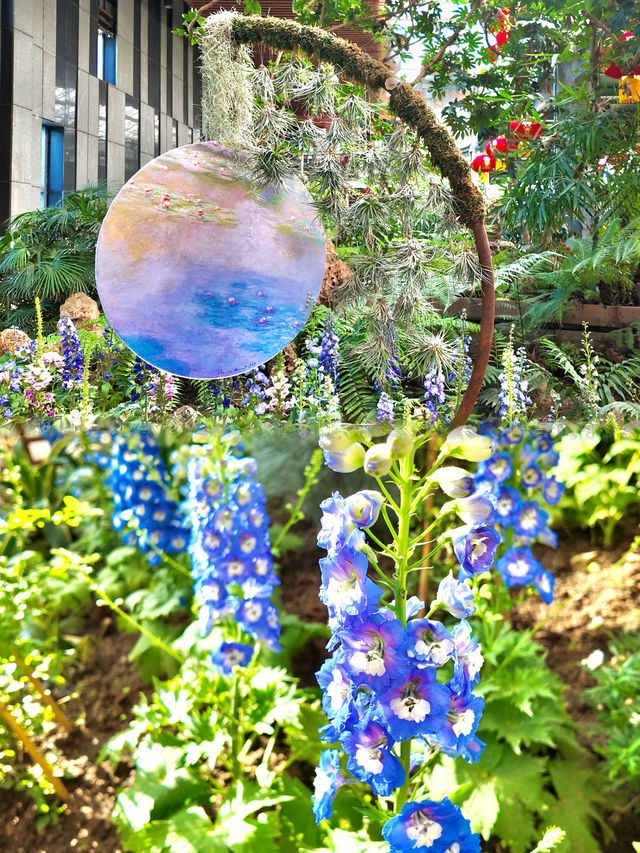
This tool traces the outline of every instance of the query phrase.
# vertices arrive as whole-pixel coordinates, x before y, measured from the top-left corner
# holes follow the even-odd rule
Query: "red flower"
[[[619,80],[623,75],[621,66],[612,61],[607,67],[602,69],[604,75],[614,79]],[[619,41],[625,41],[633,37],[633,33],[630,31],[626,31],[623,35],[619,37]],[[629,72],[629,76],[640,75],[640,65]],[[609,48],[605,48],[601,53],[603,57],[607,52]]]

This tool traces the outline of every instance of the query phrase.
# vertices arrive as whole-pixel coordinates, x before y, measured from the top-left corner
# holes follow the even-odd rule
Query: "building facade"
[[[142,166],[158,154],[199,138],[201,86],[196,53],[188,41],[170,32],[180,25],[187,4],[181,0],[0,0],[0,222],[23,211],[56,204],[66,192],[102,181],[114,193]]]

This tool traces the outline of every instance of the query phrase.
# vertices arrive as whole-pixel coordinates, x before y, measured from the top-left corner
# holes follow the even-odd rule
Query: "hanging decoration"
[[[471,161],[471,168],[478,173],[487,173],[493,171],[496,167],[496,161],[495,157],[488,155],[478,155]]]
[[[206,18],[203,25],[206,36],[200,43],[200,62],[202,73],[202,129],[205,139],[214,139],[225,145],[245,149],[250,148],[252,143],[252,116],[254,95],[251,80],[253,65],[249,48],[245,45],[239,44],[232,38],[233,12],[221,11]]]
[[[618,91],[619,95],[619,103],[633,103],[640,102],[640,76],[626,75],[619,78],[619,87]],[[640,73],[640,68],[638,70]]]
[[[287,177],[281,186],[263,186],[253,183],[247,154],[212,141],[184,146],[164,154],[144,166],[119,192],[103,222],[96,253],[96,283],[106,317],[131,350],[155,367],[182,377],[204,379],[232,376],[256,368],[281,351],[302,328],[319,293],[325,269],[326,245],[323,229],[316,216],[308,191],[297,177]]]
[[[488,47],[488,60],[493,63],[497,61],[501,48],[505,46],[509,40],[510,31],[513,25],[513,21],[511,15],[512,7],[508,7],[498,10],[498,23],[497,27],[491,27],[491,33],[495,36],[496,42]]]
[[[479,154],[471,162],[471,168],[480,175],[481,181],[486,182],[488,174],[494,171],[506,171],[506,165],[505,158],[511,151],[520,150],[523,157],[528,157],[527,142],[539,140],[544,131],[543,125],[535,121],[526,119],[521,121],[514,120],[509,123],[509,131],[506,137],[497,137],[486,143],[484,155]]]

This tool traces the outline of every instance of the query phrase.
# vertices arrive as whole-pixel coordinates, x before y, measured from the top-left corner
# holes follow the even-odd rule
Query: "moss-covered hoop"
[[[479,344],[469,384],[454,418],[453,425],[467,422],[479,394],[488,364],[493,334],[495,304],[493,266],[484,220],[485,210],[482,195],[472,181],[469,165],[460,152],[447,129],[439,123],[422,98],[407,84],[394,77],[383,63],[370,56],[353,43],[336,37],[320,29],[273,17],[247,16],[238,15],[233,21],[232,32],[237,43],[264,44],[274,50],[290,52],[299,51],[335,66],[345,78],[376,93],[382,88],[389,93],[388,109],[413,129],[426,146],[432,163],[449,182],[456,205],[458,220],[471,229],[482,274],[482,312]]]

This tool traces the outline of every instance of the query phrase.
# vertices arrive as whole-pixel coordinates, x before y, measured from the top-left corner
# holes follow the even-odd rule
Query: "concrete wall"
[[[0,206],[12,216],[40,206],[41,180],[41,137],[43,121],[55,123],[56,81],[56,40],[57,0],[13,0],[13,40],[11,150],[9,175],[0,175],[0,194],[9,195]],[[125,182],[125,155],[124,120],[126,96],[135,97],[134,78],[134,6],[140,6],[139,149],[141,166],[154,156],[154,109],[148,105],[148,0],[119,0],[117,27],[117,86],[108,86],[107,165],[107,187],[115,193]],[[98,181],[98,131],[99,81],[90,67],[92,34],[91,13],[97,6],[92,0],[72,0],[78,12],[78,54],[76,112],[71,133],[75,133],[76,162],[69,167],[76,174],[64,178],[77,188]],[[172,35],[173,70],[171,115],[166,115],[167,93],[166,49],[167,33],[165,2],[161,6],[160,62],[161,74],[160,152],[172,148],[172,128],[174,119],[178,121],[178,142],[183,144],[199,137],[198,129],[184,123],[183,51],[188,51],[189,89],[188,119],[199,113],[192,105],[194,87],[193,47],[184,39]],[[174,0],[174,26],[179,26],[183,5],[182,0]]]

